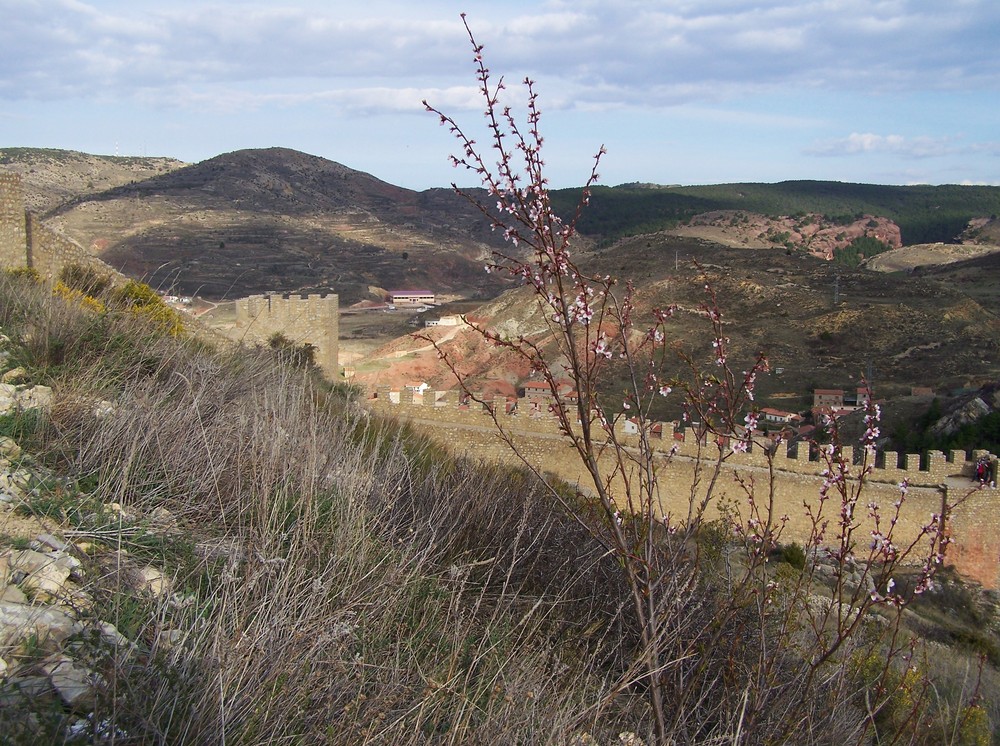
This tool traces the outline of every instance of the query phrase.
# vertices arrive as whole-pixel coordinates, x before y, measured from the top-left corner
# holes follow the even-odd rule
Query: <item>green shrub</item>
[[[59,275],[59,280],[68,287],[95,298],[99,297],[111,286],[112,280],[109,273],[99,271],[92,266],[76,263],[72,263],[64,266]]]
[[[804,570],[806,563],[806,554],[801,545],[795,542],[790,542],[792,543],[780,545],[773,554],[776,561],[786,563],[794,568],[798,570]]]
[[[279,361],[297,368],[315,368],[315,359],[316,347],[308,342],[299,344],[291,340],[280,332],[276,332],[268,338],[268,347]]]

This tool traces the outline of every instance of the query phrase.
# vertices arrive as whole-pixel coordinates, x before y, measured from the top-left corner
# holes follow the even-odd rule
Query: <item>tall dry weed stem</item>
[[[821,449],[825,477],[815,499],[804,507],[811,529],[803,542],[809,559],[801,569],[770,563],[788,518],[775,507],[773,455],[781,443],[756,437],[759,409],[753,400],[757,378],[769,371],[763,354],[742,370],[731,360],[721,302],[708,284],[700,311],[710,330],[713,348],[704,356],[684,353],[667,343],[674,307],[668,305],[640,315],[631,284],[589,273],[572,255],[577,221],[588,203],[604,148],[598,151],[574,215],[566,221],[552,209],[544,167],[538,96],[533,80],[524,79],[524,116],[509,105],[505,80],[494,78],[483,60],[483,49],[466,25],[485,114],[485,141],[483,145],[450,115],[424,102],[459,142],[453,165],[479,179],[487,194],[452,186],[475,205],[508,242],[509,251],[495,253],[486,270],[518,279],[532,291],[548,327],[549,337],[506,336],[480,324],[473,327],[492,345],[517,356],[549,387],[550,411],[590,477],[574,497],[551,485],[548,493],[618,561],[627,592],[629,621],[639,633],[627,666],[608,695],[592,704],[591,717],[604,710],[616,694],[641,692],[647,699],[655,743],[707,743],[864,742],[902,685],[893,677],[896,666],[910,657],[908,642],[900,632],[900,615],[911,597],[927,589],[946,552],[948,504],[905,543],[895,525],[907,499],[905,483],[892,507],[865,502],[865,484],[873,464],[880,412],[877,403],[869,403],[859,463],[849,462],[837,441]],[[663,476],[675,457],[653,449],[651,409],[659,397],[681,397],[686,420],[700,424],[699,450],[684,512],[664,513]],[[724,468],[732,453],[758,449],[767,455],[767,479]],[[721,523],[711,520],[724,487],[734,475],[740,497],[730,504]],[[520,456],[504,412],[483,401],[501,437]],[[908,597],[900,593],[893,578],[915,563],[918,569]],[[444,348],[427,336],[471,399],[478,401]],[[626,370],[626,389],[608,392],[605,381],[613,367]],[[626,443],[620,434],[625,417],[634,425],[638,443]],[[678,379],[666,373],[679,354],[689,374]],[[919,697],[909,687],[911,721],[919,715]],[[863,682],[857,673],[858,661],[876,661]],[[575,394],[570,399],[561,383],[568,379]],[[830,582],[818,582],[821,566]]]

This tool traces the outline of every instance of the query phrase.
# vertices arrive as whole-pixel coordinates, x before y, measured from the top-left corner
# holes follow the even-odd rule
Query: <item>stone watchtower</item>
[[[19,174],[0,173],[0,266],[7,268],[24,267],[28,266],[28,243],[26,213]]]
[[[328,379],[335,380],[339,372],[338,364],[339,346],[339,299],[336,294],[280,295],[253,295],[237,301],[235,331],[241,339],[246,338],[264,342],[276,333],[280,333],[296,344],[308,343],[316,347],[315,360]]]

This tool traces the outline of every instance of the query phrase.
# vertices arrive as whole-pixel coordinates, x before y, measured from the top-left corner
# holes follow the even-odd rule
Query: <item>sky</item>
[[[884,184],[1000,184],[1000,0],[482,0],[246,1],[225,0],[0,0],[0,146],[61,148],[108,155],[170,156],[191,163],[243,148],[287,147],[329,159],[411,189],[478,184],[473,175],[454,170],[447,157],[457,149],[454,139],[420,103],[424,99],[450,114],[479,142],[484,142],[483,113],[471,47],[460,14],[464,12],[494,79],[505,78],[504,102],[523,112],[525,76],[536,82],[548,181],[553,188],[583,185],[601,145],[600,183],[702,184],[815,179]]]

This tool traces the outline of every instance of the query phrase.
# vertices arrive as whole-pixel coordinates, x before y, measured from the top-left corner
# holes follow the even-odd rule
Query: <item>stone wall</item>
[[[975,452],[970,460],[964,451],[931,451],[923,468],[919,454],[903,454],[887,451],[881,454],[868,480],[896,485],[905,480],[912,487],[938,487],[951,478],[972,478],[977,458],[987,452]],[[456,391],[440,392],[429,390],[420,396],[411,391],[391,392],[387,386],[379,386],[373,404],[384,407],[391,402],[394,412],[406,417],[462,427],[493,426],[491,418],[479,404],[460,408]],[[706,445],[699,443],[694,431],[689,429],[674,433],[673,423],[649,423],[654,433],[649,436],[654,450],[664,453],[675,451],[679,456],[696,457]],[[773,463],[775,470],[818,477],[825,465],[803,444],[799,447],[781,444],[774,455]],[[516,413],[503,416],[512,431],[529,435],[553,436],[558,434],[555,417]],[[737,466],[764,468],[768,466],[767,454],[758,445],[745,453],[731,453],[727,458],[728,463]],[[628,446],[638,446],[639,436],[625,434],[623,418],[616,432],[619,441]],[[842,450],[847,461],[855,458],[853,447],[845,446]],[[494,407],[504,407],[506,399],[498,399]],[[520,406],[522,413],[530,407]]]
[[[887,467],[875,468],[867,481],[855,518],[859,522],[858,541],[867,542],[871,528],[867,507],[869,501],[880,505],[886,521],[900,495],[899,483],[905,479],[909,482],[907,498],[897,524],[899,543],[912,541],[934,513],[940,513],[944,500],[953,501],[971,491],[974,461],[966,460],[964,452],[952,452],[947,459],[943,453],[932,453],[927,468],[921,471],[918,456],[908,454],[897,467],[895,454],[885,454]],[[522,463],[498,432],[492,418],[479,403],[460,408],[456,392],[425,391],[422,396],[406,391],[389,393],[388,387],[380,387],[371,403],[377,412],[403,417],[457,454],[514,464]],[[1000,588],[1000,490],[987,488],[971,494],[951,517],[949,529],[956,542],[949,550],[949,560],[964,575],[990,588]],[[651,442],[658,455],[661,511],[676,516],[686,515],[692,498],[704,497],[704,471],[718,451],[714,443],[700,442],[690,431],[683,433],[683,440],[674,439],[671,423],[662,424],[666,439],[653,438]],[[788,517],[783,540],[805,541],[812,525],[804,504],[818,508],[824,463],[810,459],[805,446],[790,453],[781,447],[773,460],[775,515]],[[588,477],[576,453],[561,436],[553,418],[517,414],[500,416],[507,435],[530,466],[587,489]],[[731,453],[726,458],[710,516],[715,518],[719,505],[747,506],[746,494],[737,477],[749,484],[752,480],[759,499],[767,488],[770,477],[766,455],[759,449],[745,454]],[[629,447],[637,446],[639,438],[619,432],[619,440]],[[626,494],[620,477],[611,484],[618,495]],[[839,518],[839,505],[827,504],[838,514],[826,516],[833,525]],[[605,474],[613,471],[604,462]],[[847,447],[845,457],[853,455]]]
[[[37,217],[28,212],[26,221],[28,230],[27,253],[27,263],[44,278],[58,278],[65,265],[75,264],[93,267],[106,275],[111,269],[102,261],[85,250],[80,245],[60,234],[45,227]]]
[[[25,205],[21,188],[20,176],[16,174],[0,173],[0,266],[7,267],[26,266],[26,248],[27,242]]]
[[[19,174],[0,174],[0,267],[10,268],[27,267],[35,269],[44,279],[56,279],[67,264],[79,264],[92,266],[104,273],[112,272],[111,268],[76,243],[43,225],[36,216],[26,211]]]
[[[275,333],[280,333],[296,344],[310,343],[316,348],[315,361],[327,377],[333,379],[338,375],[339,333],[339,298],[336,294],[284,295],[271,294],[250,296],[236,301],[236,320],[235,331],[240,337],[265,342]]]

